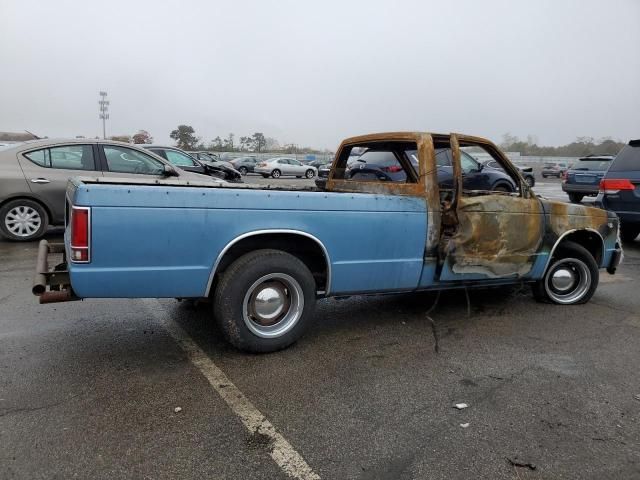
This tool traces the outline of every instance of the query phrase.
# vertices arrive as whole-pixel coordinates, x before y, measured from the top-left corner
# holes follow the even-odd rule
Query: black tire
[[[267,174],[262,174],[262,177],[265,178],[269,178],[269,175]]]
[[[280,178],[281,174],[281,171],[279,169],[275,169],[271,172],[271,176],[274,178]]]
[[[497,184],[499,185],[495,185],[492,189],[492,191],[497,192],[513,193],[513,190],[509,185],[505,184]]]
[[[42,237],[47,230],[49,223],[49,217],[46,211],[42,205],[34,200],[26,199],[17,199],[8,202],[0,208],[0,233],[9,240],[16,241],[32,241]],[[18,224],[23,217],[26,223]]]
[[[572,203],[577,203],[575,204],[581,203],[582,200],[584,196],[583,194],[575,193],[568,193],[569,198]]]
[[[305,264],[296,257],[280,250],[264,249],[248,253],[234,261],[222,275],[215,291],[213,305],[214,315],[227,340],[238,349],[249,352],[258,353],[273,352],[287,347],[297,341],[312,321],[315,304],[316,286],[313,276]],[[258,294],[267,290],[271,292],[279,290],[287,307],[275,324],[265,326],[259,322],[260,316],[256,307]],[[267,302],[267,308],[272,308],[273,302]],[[270,329],[283,329],[282,334]],[[296,283],[286,284],[291,278]],[[262,280],[266,275],[275,277]]]
[[[547,178],[547,175],[546,174],[542,174],[542,178],[545,179]]]
[[[623,223],[620,227],[620,233],[621,239],[625,242],[632,242],[637,238],[640,233],[640,224],[632,223]]]
[[[315,175],[315,174],[314,170],[310,169],[308,169],[305,173],[305,177],[308,179],[312,179]]]
[[[525,179],[525,181],[529,187],[534,187],[535,185],[535,178],[532,176],[526,176]]]
[[[542,279],[535,283],[532,288],[535,299],[542,302],[566,305],[583,304],[589,301],[597,289],[599,278],[599,270],[598,265],[589,251],[577,243],[566,241],[557,248]],[[570,286],[562,290],[555,288],[552,282],[555,273],[561,270],[572,271],[575,276]]]
[[[247,167],[241,166],[238,170],[241,174],[242,175],[244,176],[248,174],[248,170]]]

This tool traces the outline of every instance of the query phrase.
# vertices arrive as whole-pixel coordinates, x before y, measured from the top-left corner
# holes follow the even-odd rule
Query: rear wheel
[[[574,203],[580,203],[582,200],[584,196],[583,194],[575,193],[569,193],[568,195],[571,202]]]
[[[38,203],[32,200],[26,199],[18,199],[6,203],[0,210],[0,231],[2,235],[11,240],[18,241],[31,241],[42,237],[46,231],[49,223],[48,215],[44,208]]]
[[[502,192],[509,193],[513,191],[513,189],[509,186],[505,184],[499,184],[495,186],[494,186],[492,190],[496,192]]]
[[[277,351],[294,343],[303,333],[311,321],[315,304],[315,282],[312,274],[304,263],[294,256],[278,250],[264,249],[248,253],[236,260],[223,274],[214,294],[214,314],[227,340],[238,349],[256,353]]]
[[[274,178],[278,178],[282,175],[281,174],[280,170],[276,169],[274,169],[271,174],[272,177]]]
[[[544,277],[533,286],[534,297],[540,301],[564,305],[579,304],[588,302],[595,292],[599,279],[599,270],[596,261],[588,250],[576,243],[567,241],[560,245],[553,257]]]
[[[621,239],[626,242],[630,242],[635,240],[640,233],[640,224],[628,223],[623,223],[620,228]]]

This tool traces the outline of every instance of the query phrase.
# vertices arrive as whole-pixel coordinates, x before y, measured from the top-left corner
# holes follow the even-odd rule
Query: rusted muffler
[[[70,289],[64,289],[66,290],[55,291],[51,291],[45,292],[39,295],[39,303],[42,304],[64,302],[76,300],[80,299],[74,295]]]

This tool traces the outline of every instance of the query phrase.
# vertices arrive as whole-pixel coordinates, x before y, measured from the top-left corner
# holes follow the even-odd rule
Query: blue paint
[[[223,189],[197,189],[188,187],[128,186],[100,184],[83,187],[76,191],[74,205],[92,206],[92,259],[90,264],[70,264],[70,273],[74,290],[81,297],[202,297],[205,293],[210,273],[219,254],[226,245],[242,234],[259,230],[278,229],[299,230],[317,237],[329,252],[332,271],[331,294],[396,290],[411,290],[417,288],[422,269],[422,261],[427,229],[425,199],[390,195]]]

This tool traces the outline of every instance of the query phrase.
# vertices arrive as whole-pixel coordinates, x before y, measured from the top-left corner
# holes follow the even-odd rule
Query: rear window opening
[[[640,139],[632,141],[620,151],[613,161],[609,169],[610,172],[633,171],[640,171]]]

